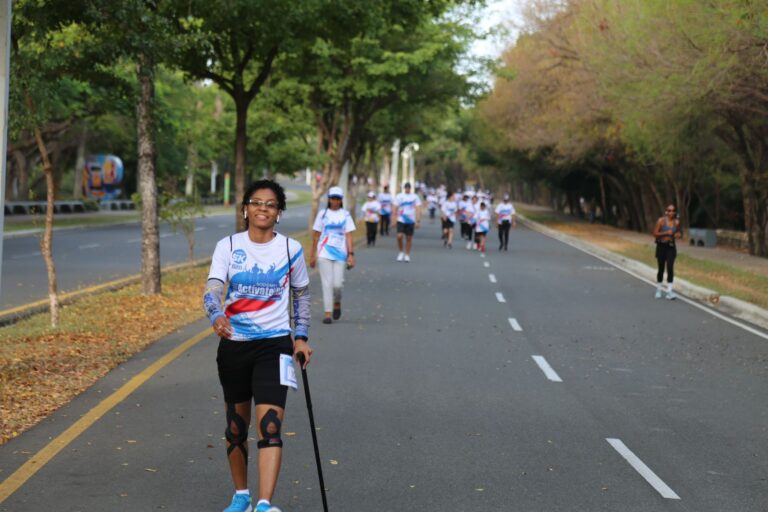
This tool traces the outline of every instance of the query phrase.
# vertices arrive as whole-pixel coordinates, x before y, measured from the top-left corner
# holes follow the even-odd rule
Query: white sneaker
[[[659,288],[658,287],[655,293],[655,299],[659,299],[662,298],[662,290]]]
[[[405,255],[403,252],[399,252],[398,256],[397,257],[397,262],[404,261]]]
[[[410,262],[410,257],[407,253],[404,258],[405,263],[406,262]]]
[[[677,295],[673,292],[675,291],[668,291],[666,295],[666,299],[671,300],[673,300],[677,298]]]
[[[470,250],[472,247],[472,243],[470,242],[468,242],[466,248],[468,250]]]

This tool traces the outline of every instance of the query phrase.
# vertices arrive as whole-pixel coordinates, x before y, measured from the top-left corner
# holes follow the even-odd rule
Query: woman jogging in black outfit
[[[289,378],[293,356],[302,353],[309,364],[312,352],[307,342],[310,319],[309,280],[301,244],[278,233],[274,229],[286,204],[284,189],[272,180],[261,180],[249,186],[243,198],[242,214],[245,220],[246,230],[219,240],[214,252],[203,301],[205,309],[215,332],[220,338],[217,355],[218,372],[226,406],[227,427],[225,431],[228,460],[235,491],[232,501],[224,512],[280,512],[270,502],[276,487],[282,455],[281,425],[283,421]],[[258,453],[258,499],[252,499],[248,487],[248,448],[249,428],[254,404]],[[293,308],[295,329],[291,330],[289,308]],[[222,295],[227,285],[226,299],[222,305]]]
[[[676,298],[673,288],[674,272],[674,263],[676,256],[676,240],[682,237],[679,220],[677,219],[675,206],[670,204],[665,211],[665,216],[659,218],[655,225],[653,233],[656,244],[656,258],[658,263],[657,286],[655,296],[656,300],[662,297],[663,289],[663,279],[665,268],[667,273],[667,283],[666,298],[672,300]]]

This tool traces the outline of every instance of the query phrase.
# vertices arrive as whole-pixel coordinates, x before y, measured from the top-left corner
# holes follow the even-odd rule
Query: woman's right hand
[[[220,316],[214,321],[213,328],[214,332],[219,336],[230,340],[232,333],[232,329],[230,321],[228,317],[224,316]]]
[[[310,258],[309,264],[310,268],[313,268],[313,270],[316,266],[317,258],[316,254],[312,254]]]

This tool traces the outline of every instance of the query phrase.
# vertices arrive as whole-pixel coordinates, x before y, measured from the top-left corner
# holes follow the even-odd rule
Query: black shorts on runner
[[[407,223],[397,222],[397,233],[402,233],[408,236],[413,236],[415,227],[415,223]]]
[[[454,227],[454,222],[450,220],[446,219],[444,220],[442,220],[442,228],[445,229],[450,229]]]
[[[271,404],[285,409],[287,386],[280,385],[279,362],[279,354],[293,354],[293,342],[290,336],[285,336],[249,341],[235,341],[224,338],[220,339],[217,355],[218,376],[223,390],[225,402],[230,403],[248,402],[253,398],[254,404]]]

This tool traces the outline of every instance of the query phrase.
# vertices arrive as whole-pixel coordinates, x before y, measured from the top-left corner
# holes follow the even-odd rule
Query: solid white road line
[[[496,283],[497,281],[497,280],[494,274],[489,274],[489,279],[491,283]]]
[[[508,320],[513,330],[518,331],[522,331],[522,328],[518,322],[515,318],[508,318]]]
[[[506,301],[502,293],[498,292],[495,293],[498,302],[503,303],[507,302]]]
[[[17,255],[10,258],[12,259],[27,259],[27,258],[40,256],[43,254],[39,251],[37,251],[30,254],[25,254]]]
[[[93,244],[87,244],[78,246],[78,249],[83,250],[87,249],[91,249],[95,248],[100,247],[100,244],[96,243],[91,243]]]
[[[490,267],[490,263],[486,261],[485,263],[484,261],[484,267],[488,268]]]
[[[202,231],[206,229],[205,227],[196,227],[194,231],[197,232],[198,232]]]
[[[680,499],[680,497],[665,483],[624,444],[620,439],[612,438],[605,438],[608,442],[651,486],[665,498],[670,499]]]
[[[128,243],[137,243],[142,241],[142,239],[140,238],[135,238],[125,241]]]
[[[165,238],[169,237],[174,236],[175,233],[163,233],[159,235],[159,238]]]
[[[562,382],[562,380],[559,376],[551,367],[548,363],[543,356],[533,355],[532,357],[548,379],[554,382]]]
[[[768,340],[768,333],[763,332],[743,323],[740,321],[729,317],[713,309],[713,306],[705,305],[691,299],[678,295],[678,300],[682,301],[707,313],[742,329],[764,339]],[[636,273],[598,255],[588,250],[569,242],[543,232],[538,232],[543,235],[570,246],[580,251],[598,259],[634,277],[655,287],[656,283]]]

